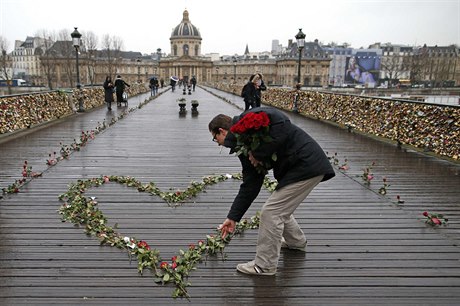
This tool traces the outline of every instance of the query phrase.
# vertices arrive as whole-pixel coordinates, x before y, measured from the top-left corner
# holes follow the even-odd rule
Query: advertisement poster
[[[362,84],[368,87],[375,87],[376,83],[378,82],[380,66],[380,55],[375,51],[367,51],[355,50],[357,51],[347,58],[346,63],[345,79],[345,83],[350,84]]]

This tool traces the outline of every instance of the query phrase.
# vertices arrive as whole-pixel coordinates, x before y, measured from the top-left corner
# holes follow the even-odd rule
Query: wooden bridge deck
[[[118,110],[110,114],[103,108],[77,115],[11,139],[0,140],[0,186],[5,187],[20,178],[23,161],[27,160],[34,171],[43,171],[43,176],[30,181],[18,194],[6,195],[0,201],[0,305],[7,305],[167,305],[171,304],[210,305],[459,305],[460,298],[460,165],[406,150],[290,113],[291,119],[310,133],[330,156],[337,154],[340,165],[348,159],[349,171],[338,172],[335,178],[318,186],[295,215],[309,239],[308,254],[282,251],[277,275],[273,277],[251,277],[236,273],[235,264],[252,260],[254,256],[257,230],[249,230],[243,236],[233,239],[226,249],[227,261],[212,257],[191,273],[189,292],[191,300],[171,298],[172,287],[155,284],[150,274],[138,275],[136,261],[130,262],[126,253],[118,249],[99,245],[98,240],[85,235],[82,229],[62,221],[57,211],[61,204],[57,196],[66,191],[69,183],[102,175],[128,175],[145,182],[154,181],[162,190],[186,188],[190,181],[209,175],[240,172],[239,160],[213,144],[206,124],[218,113],[239,114],[240,98],[213,90],[217,95],[231,101],[227,103],[199,87],[195,93],[186,96],[188,112],[184,117],[179,115],[176,99],[182,98],[182,91],[166,92],[100,133],[83,148],[55,166],[48,168],[45,164],[48,154],[60,149],[59,143],[69,144],[83,131],[93,129],[105,118],[108,123]],[[114,184],[88,190],[87,194],[96,196],[101,208],[111,224],[118,223],[120,232],[147,241],[151,246],[160,250],[163,258],[169,260],[178,251],[214,232],[215,228],[224,218],[241,182],[227,181],[208,187],[206,192],[176,208],[170,208],[160,199]],[[434,228],[425,224],[422,214],[424,210],[445,214],[449,219],[448,226]],[[363,168],[372,163],[375,178],[369,187],[362,184],[360,177]],[[246,216],[253,216],[269,194],[264,189]],[[190,99],[200,100],[199,114],[191,115]],[[390,185],[386,196],[378,194],[384,176]],[[145,96],[130,98],[130,108],[144,101]],[[398,194],[405,203],[395,203]]]

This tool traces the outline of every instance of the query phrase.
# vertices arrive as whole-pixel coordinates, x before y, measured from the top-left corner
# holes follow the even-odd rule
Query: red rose
[[[423,211],[423,216],[428,217],[428,213],[426,210],[424,213]]]
[[[175,262],[173,262],[171,266],[173,268],[171,269],[176,269],[177,267],[177,263]]]
[[[162,262],[160,265],[160,268],[165,269],[170,265],[166,262]]]
[[[173,256],[171,259],[173,263],[174,262],[177,260],[177,256]]]
[[[144,248],[148,250],[150,250],[150,248],[148,244],[146,243],[148,242],[143,241],[139,241],[137,245],[139,248]]]
[[[434,217],[431,219],[434,224],[441,225],[441,222],[438,218]]]
[[[269,126],[270,122],[268,115],[264,112],[259,112],[261,113],[249,113],[242,117],[236,124],[231,127],[230,132],[238,134],[242,134],[249,131],[250,130],[254,130],[254,131],[258,130],[262,127],[264,127]]]
[[[240,134],[244,133],[245,129],[245,128],[241,122],[238,122],[230,128],[230,130],[231,132],[236,134]]]

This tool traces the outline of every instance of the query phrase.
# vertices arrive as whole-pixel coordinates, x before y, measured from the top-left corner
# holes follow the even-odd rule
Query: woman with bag
[[[105,93],[105,102],[107,103],[107,107],[110,112],[111,109],[111,103],[114,102],[113,94],[114,88],[114,84],[113,84],[110,76],[106,76],[105,83],[104,81],[103,86]]]

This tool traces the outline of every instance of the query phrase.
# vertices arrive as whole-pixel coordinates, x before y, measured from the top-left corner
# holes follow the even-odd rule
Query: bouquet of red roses
[[[236,151],[237,155],[243,154],[248,157],[249,152],[255,150],[263,143],[271,142],[273,140],[269,134],[269,130],[270,120],[266,112],[261,112],[255,113],[251,112],[245,115],[235,124],[229,129],[235,136],[237,140]],[[259,172],[266,172],[266,168],[271,168],[266,162],[265,167],[261,165],[257,168]],[[271,160],[276,161],[276,153],[274,153]]]

